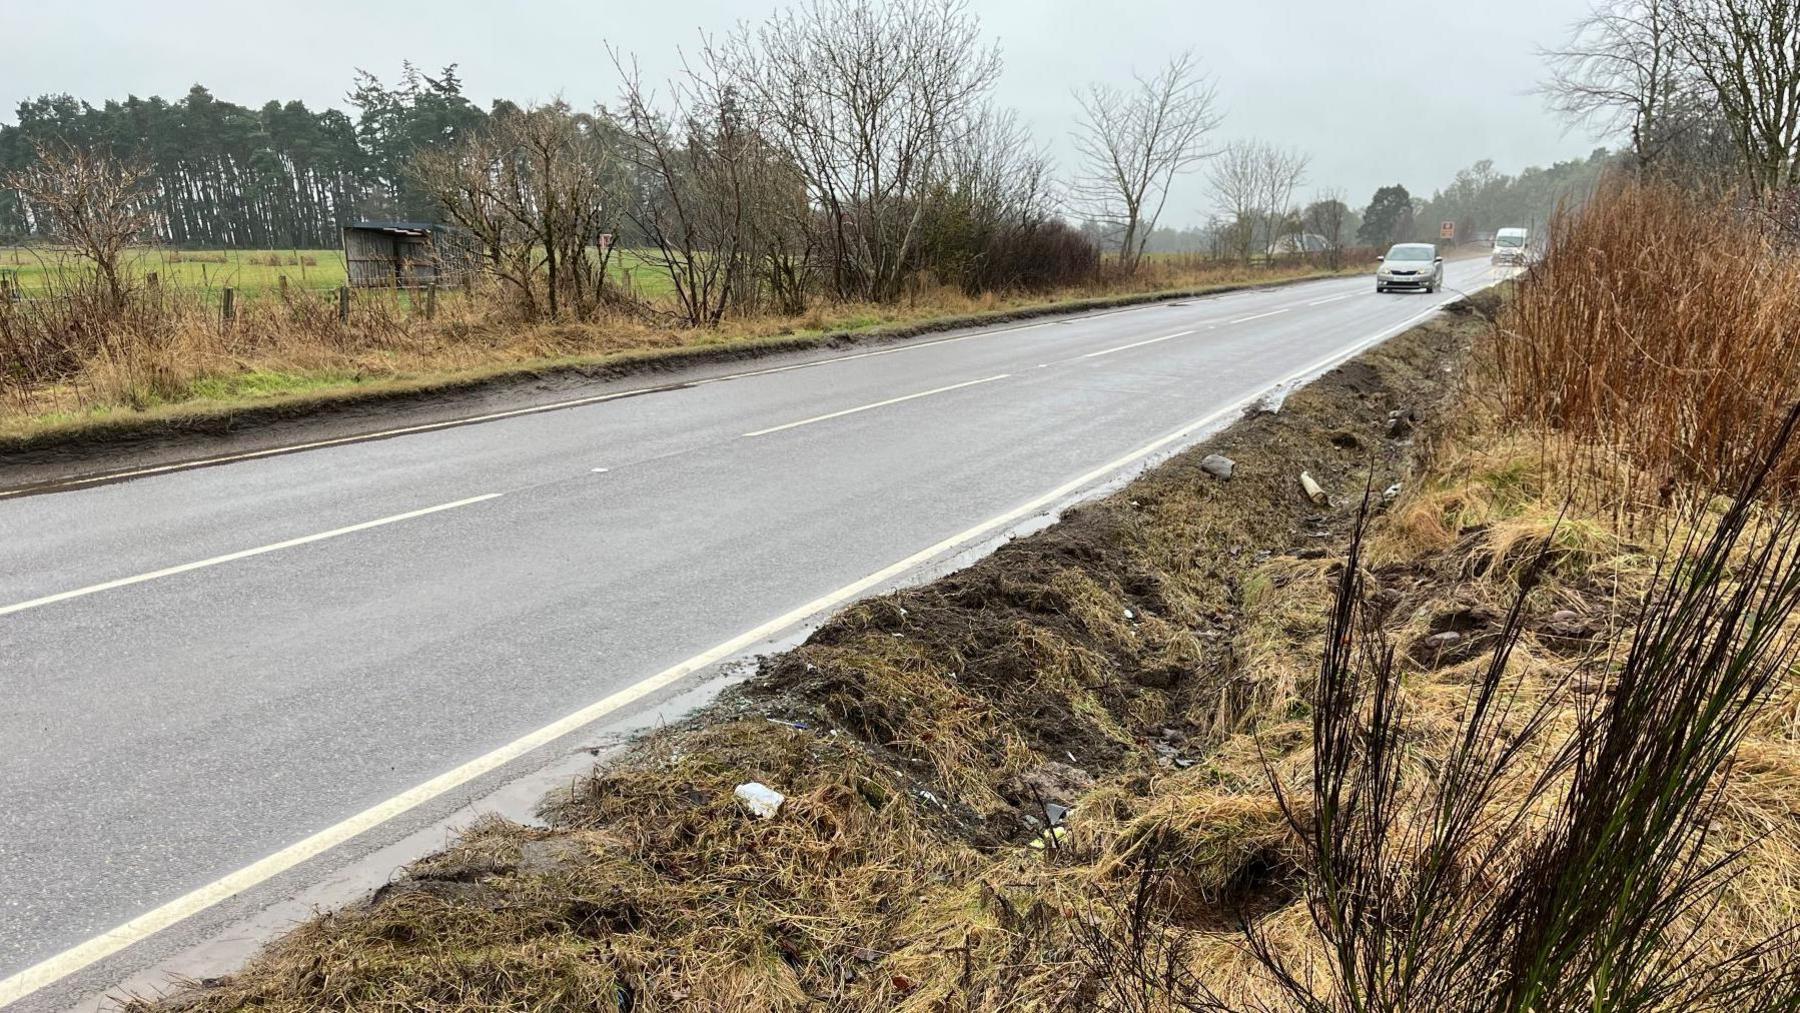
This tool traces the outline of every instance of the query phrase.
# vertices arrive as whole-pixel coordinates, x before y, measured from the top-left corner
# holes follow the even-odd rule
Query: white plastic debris
[[[1127,607],[1124,611],[1124,618],[1128,620],[1133,620],[1136,618],[1133,610]]]
[[[1300,483],[1307,498],[1317,505],[1322,506],[1329,505],[1329,496],[1315,479],[1307,472],[1303,471],[1300,475]]]
[[[759,782],[749,782],[736,787],[734,794],[754,816],[766,819],[775,816],[785,801],[785,795]]]

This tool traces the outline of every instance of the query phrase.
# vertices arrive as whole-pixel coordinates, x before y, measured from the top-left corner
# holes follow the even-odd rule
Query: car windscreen
[[[1435,246],[1419,244],[1406,244],[1393,246],[1389,251],[1385,259],[1389,260],[1410,261],[1429,261],[1435,259]]]
[[[1524,237],[1517,235],[1500,235],[1495,240],[1495,245],[1501,247],[1519,247],[1523,245]]]

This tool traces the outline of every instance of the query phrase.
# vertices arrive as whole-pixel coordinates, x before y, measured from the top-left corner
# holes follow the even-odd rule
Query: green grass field
[[[148,248],[134,252],[129,263],[138,278],[155,272],[161,284],[191,289],[216,291],[231,288],[248,297],[277,290],[284,275],[292,288],[333,291],[346,281],[343,251],[335,249],[295,250],[187,250]],[[51,247],[4,247],[0,249],[0,277],[9,277],[27,296],[53,288],[55,279],[67,272],[84,270],[81,262],[66,251]],[[634,291],[652,298],[672,291],[667,275],[634,250],[615,251],[609,273],[618,282],[629,280]]]

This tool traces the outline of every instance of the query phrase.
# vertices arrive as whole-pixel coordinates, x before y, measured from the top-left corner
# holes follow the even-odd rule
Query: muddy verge
[[[1229,927],[1246,912],[1284,903],[1282,824],[1269,799],[1236,791],[1229,772],[1205,773],[1211,755],[1272,690],[1244,662],[1240,639],[1271,563],[1329,567],[1365,494],[1379,506],[1411,479],[1452,395],[1479,321],[1455,312],[1394,338],[1290,396],[1277,410],[1254,409],[1216,437],[958,573],[853,606],[692,719],[648,737],[542,806],[548,829],[486,822],[362,903],[304,924],[237,974],[153,1006],[159,1009],[485,1009],[712,1010],[1080,1008],[1093,998],[1074,958],[1085,912],[1107,903],[1093,884],[1129,865],[1136,815],[1156,806],[1158,778],[1203,774],[1203,792],[1184,802],[1181,837],[1154,846],[1179,858],[1182,889],[1169,914],[1184,925]],[[1057,857],[1084,833],[1109,842],[1078,866]],[[1324,491],[1322,502],[1306,495],[1302,472]]]

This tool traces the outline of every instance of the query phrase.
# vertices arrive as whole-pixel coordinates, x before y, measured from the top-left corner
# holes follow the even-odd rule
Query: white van
[[[1522,227],[1508,227],[1499,229],[1495,235],[1491,259],[1491,264],[1522,264],[1527,260],[1528,230]]]

